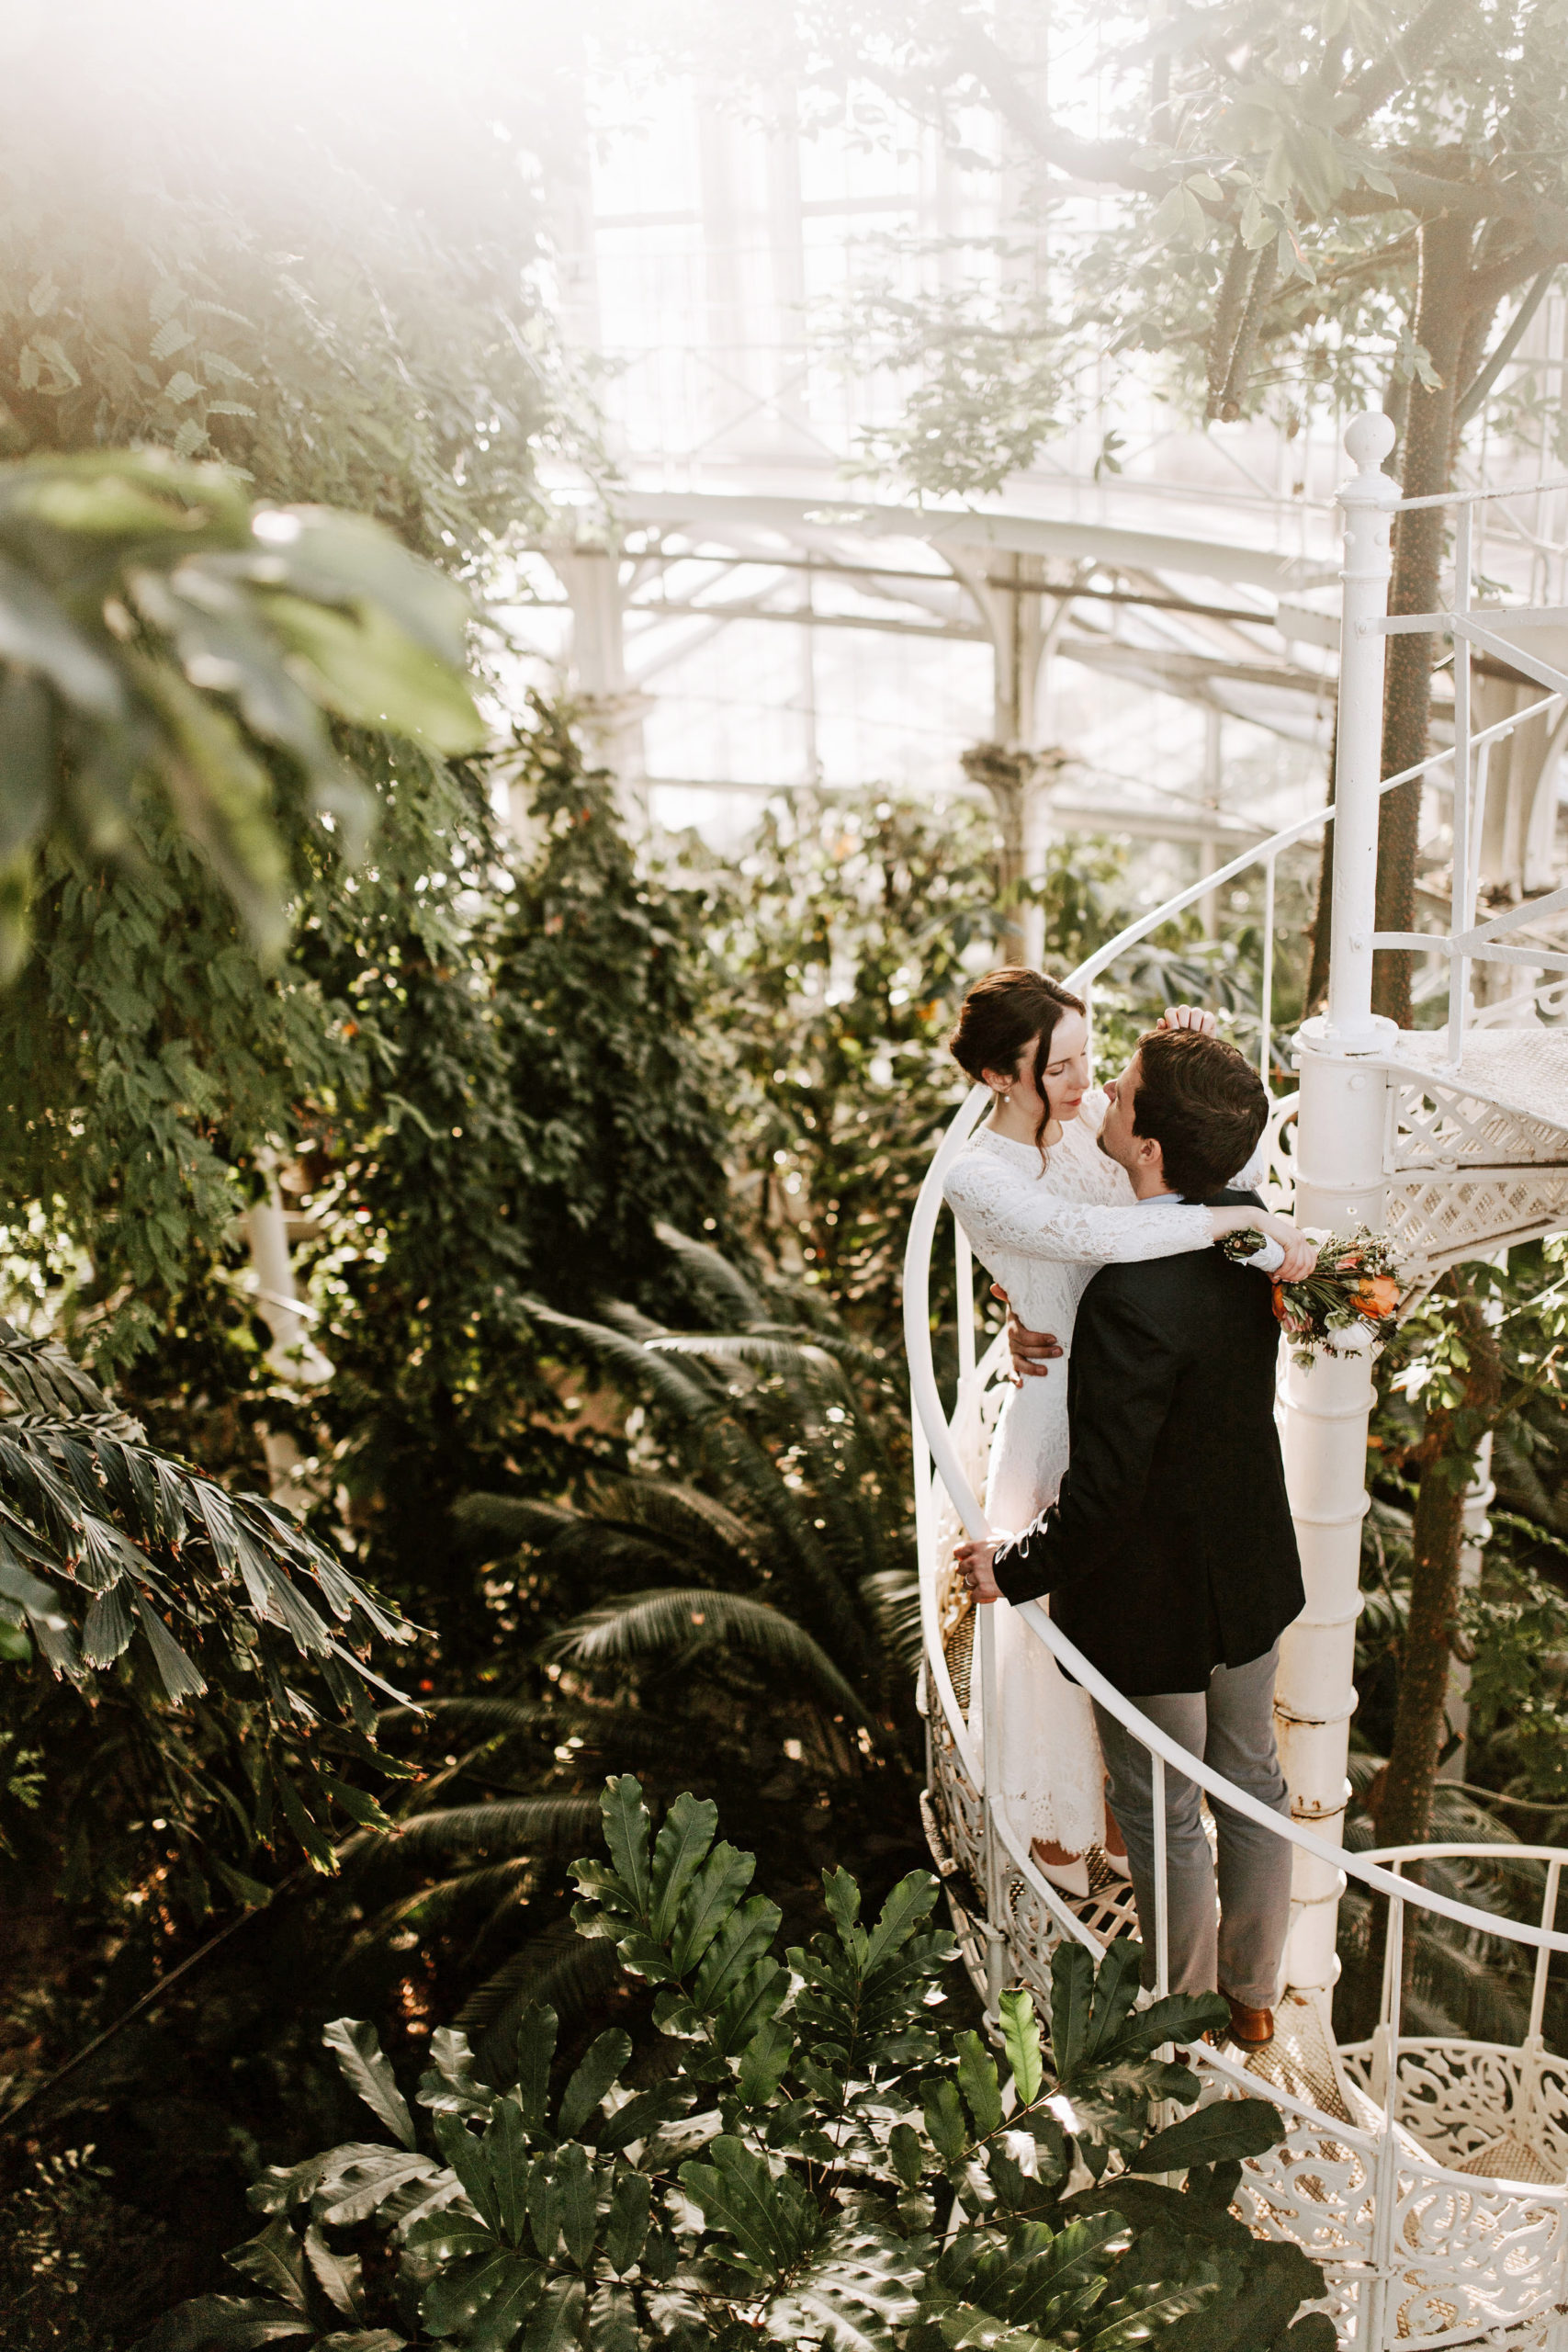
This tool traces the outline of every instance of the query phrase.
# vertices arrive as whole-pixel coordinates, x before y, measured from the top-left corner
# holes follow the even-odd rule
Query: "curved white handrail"
[[[1465,1904],[1404,1878],[1366,1856],[1330,1843],[1273,1811],[1184,1749],[1110,1683],[1033,1600],[1019,1605],[1018,1611],[1066,1670],[1150,1750],[1230,1810],[1261,1825],[1335,1871],[1344,1871],[1375,1892],[1452,1919],[1464,1927],[1551,1951],[1568,1951],[1568,1932],[1536,1927]],[[1429,1847],[1391,1849],[1404,1859],[1458,1857],[1466,1849],[1435,1844]],[[1508,1846],[1478,1849],[1491,1858],[1520,1859],[1520,1849]],[[1560,1851],[1546,1860],[1562,1859]]]
[[[1568,1933],[1528,1926],[1439,1894],[1288,1821],[1227,1782],[1161,1732],[1091,1666],[1036,1604],[1031,1602],[1020,1613],[1068,1671],[1161,1759],[1235,1810],[1253,1817],[1321,1862],[1395,1900],[1452,1918],[1466,1928],[1552,1951],[1568,1951]],[[937,1386],[931,1342],[929,1268],[946,1172],[968,1139],[989,1101],[987,1089],[976,1083],[953,1117],[926,1173],[912,1214],[904,1262],[903,1329],[918,1429],[966,1533],[972,1540],[987,1540],[992,1532],[964,1473]],[[1216,888],[1321,831],[1335,815],[1330,805],[1279,831],[1131,923],[1064,978],[1064,987],[1083,991],[1120,956]],[[938,1703],[973,1787],[984,1790],[983,1776],[938,1637],[934,1594],[921,1575],[922,1632]],[[1470,738],[1472,752],[1566,699],[1560,694],[1551,694]],[[1452,746],[1382,781],[1379,797],[1454,760]],[[1004,1828],[1003,1844],[1014,1846],[986,1794],[987,1821]],[[1439,1848],[1453,1858],[1458,1848]]]

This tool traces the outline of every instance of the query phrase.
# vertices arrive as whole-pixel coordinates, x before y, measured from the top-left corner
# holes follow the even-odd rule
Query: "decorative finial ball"
[[[1392,419],[1379,411],[1358,415],[1348,425],[1344,435],[1344,447],[1359,471],[1366,472],[1379,470],[1397,438],[1396,428]]]

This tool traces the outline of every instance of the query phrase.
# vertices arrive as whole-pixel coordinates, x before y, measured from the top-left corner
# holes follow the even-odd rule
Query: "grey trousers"
[[[1168,1981],[1171,1993],[1223,1990],[1248,2007],[1272,2007],[1277,1995],[1289,1915],[1292,1849],[1289,1843],[1222,1804],[1213,1804],[1218,1844],[1218,1920],[1215,1878],[1197,1785],[1168,1766],[1165,1774],[1168,1900]],[[1133,1703],[1169,1736],[1271,1810],[1288,1816],[1289,1800],[1276,1749],[1272,1707],[1279,1645],[1263,1657],[1235,1669],[1215,1668],[1206,1691],[1139,1697]],[[1097,1703],[1095,1711],[1109,1776],[1111,1804],[1125,1841],[1145,1947],[1146,1981],[1153,1983],[1156,1910],[1153,1789],[1150,1755],[1116,1719]]]

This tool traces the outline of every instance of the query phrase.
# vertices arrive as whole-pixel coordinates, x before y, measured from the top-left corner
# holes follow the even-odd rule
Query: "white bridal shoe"
[[[1040,1851],[1040,1841],[1033,1840],[1031,1847],[1031,1858],[1044,1878],[1061,1892],[1076,1900],[1087,1900],[1091,1891],[1088,1856],[1080,1855],[1059,1863],[1046,1862]]]

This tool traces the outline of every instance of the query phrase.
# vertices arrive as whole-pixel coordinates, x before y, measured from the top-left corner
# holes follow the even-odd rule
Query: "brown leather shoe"
[[[1229,2037],[1247,2051],[1259,2050],[1269,2045],[1274,2037],[1274,2018],[1271,2009],[1249,2007],[1241,2003],[1227,1993],[1222,1993],[1230,2009]]]

